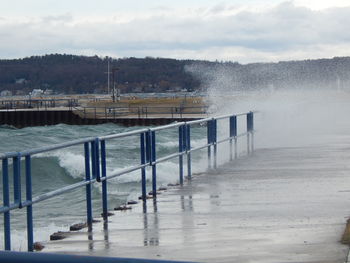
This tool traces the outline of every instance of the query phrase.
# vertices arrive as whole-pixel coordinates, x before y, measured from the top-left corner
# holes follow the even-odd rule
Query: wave
[[[41,160],[39,159],[46,160],[45,165],[46,169],[53,171],[53,169],[63,168],[65,171],[64,175],[68,175],[75,179],[84,178],[85,172],[85,159],[83,155],[75,153],[65,150],[59,150],[57,151],[38,154],[34,156],[33,160]],[[32,165],[34,169],[36,167]]]
[[[68,151],[60,151],[52,156],[57,156],[59,165],[66,170],[69,175],[76,179],[80,178],[84,178],[85,172],[85,158],[84,156],[80,154],[76,154]]]

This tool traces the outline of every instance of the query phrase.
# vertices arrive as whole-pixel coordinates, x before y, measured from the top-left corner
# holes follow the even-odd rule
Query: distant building
[[[45,95],[52,95],[53,94],[53,90],[51,89],[47,89],[42,93]]]
[[[41,89],[33,89],[32,93],[31,91],[30,94],[32,97],[40,96],[44,94],[44,91]]]
[[[0,92],[0,96],[12,96],[12,92],[8,90],[4,90]]]
[[[26,93],[22,90],[16,90],[15,94],[19,96],[26,95]]]
[[[19,78],[21,79],[16,79],[15,82],[17,84],[24,84],[28,81],[24,78]]]
[[[142,87],[136,86],[138,87],[134,87],[133,90],[133,92],[140,93],[143,91]]]

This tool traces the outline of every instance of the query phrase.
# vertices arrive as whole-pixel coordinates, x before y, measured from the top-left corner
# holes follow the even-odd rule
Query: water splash
[[[236,64],[215,64],[211,65],[200,63],[188,66],[186,70],[201,81],[202,89],[207,92],[207,100],[210,106],[210,114],[217,115],[252,111],[258,111],[255,120],[255,126],[258,130],[257,147],[282,147],[301,146],[314,143],[320,143],[325,140],[327,135],[335,133],[348,133],[350,129],[350,124],[347,120],[347,116],[350,111],[350,106],[348,102],[350,98],[349,87],[340,84],[339,76],[335,81],[331,80],[322,82],[311,76],[305,77],[310,81],[304,81],[298,86],[289,77],[295,73],[286,68],[278,76],[274,68],[277,64],[267,64],[256,66],[254,64],[245,66],[251,69],[243,71],[243,66]]]

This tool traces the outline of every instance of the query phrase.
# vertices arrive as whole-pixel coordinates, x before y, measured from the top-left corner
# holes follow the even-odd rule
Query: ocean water
[[[20,151],[68,141],[73,139],[119,133],[142,128],[145,127],[125,127],[114,124],[109,124],[82,126],[60,124],[52,126],[30,127],[21,129],[5,126],[0,126],[0,152]],[[80,181],[85,177],[85,170],[83,144],[71,147],[39,154],[32,156],[32,173],[33,197],[40,195]],[[86,221],[85,187],[84,187],[33,205],[34,221],[34,241],[47,241],[52,233],[58,231],[67,231],[72,224]],[[140,164],[139,135],[106,141],[107,169],[107,174],[128,167]],[[108,183],[109,210],[111,210],[129,200],[137,200],[141,192],[141,171],[137,171],[109,180]],[[11,212],[12,246],[14,250],[26,250],[26,213],[25,208]],[[173,153],[178,152],[177,128],[156,132],[157,148],[157,158]],[[157,180],[158,186],[165,186],[169,183],[178,183],[178,158],[174,159],[157,165]],[[207,170],[206,151],[202,150],[192,154],[194,174]],[[206,127],[197,125],[192,128],[191,133],[193,147],[206,144]],[[93,210],[95,218],[100,216],[102,204],[100,184],[94,183],[93,188]],[[22,179],[22,201],[25,197],[24,170],[23,160],[21,165]],[[0,217],[0,248],[3,248],[3,217]],[[147,169],[147,190],[151,191],[151,170]],[[10,185],[12,185],[12,168],[10,160],[9,170],[10,178]],[[0,184],[0,193],[2,193],[2,184]],[[2,194],[0,200],[2,204]]]
[[[215,116],[245,112],[252,110],[258,111],[254,118],[256,131],[255,138],[255,145],[256,149],[295,147],[304,147],[327,144],[332,142],[335,136],[347,136],[350,132],[350,123],[347,118],[350,111],[350,92],[346,90],[310,89],[312,90],[290,89],[288,90],[266,90],[237,93],[232,92],[232,96],[209,96],[208,101],[211,113]],[[79,138],[104,135],[124,132],[145,127],[135,127],[129,128],[113,124],[109,124],[85,126],[72,126],[62,124],[54,126],[32,127],[21,129],[5,126],[0,127],[0,152],[19,151],[62,142]],[[33,196],[39,195],[84,180],[84,160],[83,145],[80,145],[34,156],[32,161],[33,181]],[[34,241],[46,241],[53,232],[60,231],[67,231],[71,224],[82,222],[86,221],[85,187],[34,205]],[[138,135],[126,138],[107,141],[107,173],[140,164],[139,141]],[[140,170],[108,181],[109,208],[112,209],[128,200],[137,199],[141,192],[140,177]],[[12,234],[12,245],[15,250],[26,250],[25,215],[25,209],[11,212]],[[177,128],[157,132],[157,158],[161,157],[178,151]],[[158,186],[178,182],[178,159],[173,160],[157,165]],[[192,170],[197,177],[208,169],[206,149],[192,154]],[[206,144],[206,126],[193,126],[191,132],[193,147]],[[93,185],[93,208],[94,216],[98,217],[101,212],[101,191],[98,184]],[[228,145],[223,143],[218,149],[219,164],[227,162],[229,158]],[[228,136],[228,124],[226,120],[219,120],[218,139]],[[244,157],[246,149],[246,138],[241,138],[238,145],[240,154]],[[246,127],[245,117],[238,119],[239,133],[244,132]],[[3,245],[3,219],[1,215],[0,220],[0,250]],[[218,86],[213,84],[212,89],[214,94],[220,94]],[[150,169],[147,173],[148,183],[148,189],[151,190]],[[22,187],[24,188],[23,166],[22,164]]]

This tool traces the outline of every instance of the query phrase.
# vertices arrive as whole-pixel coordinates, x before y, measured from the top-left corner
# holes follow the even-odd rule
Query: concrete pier
[[[132,210],[124,211],[114,211],[114,216],[109,217],[108,227],[100,223],[94,224],[93,232],[88,234],[86,230],[73,233],[66,240],[46,242],[44,252],[72,253],[99,256],[133,257],[138,258],[185,260],[203,262],[346,262],[349,248],[339,242],[347,219],[350,215],[350,136],[343,135],[326,139],[320,143],[301,147],[260,149],[256,151],[250,156],[243,156],[233,162],[220,166],[218,170],[196,175],[182,187],[171,187],[160,194],[155,202],[148,200],[146,206],[141,203],[134,205]]]
[[[25,109],[7,110],[0,110],[0,125],[10,125],[19,128],[34,126],[53,125],[62,123],[72,125],[92,125],[106,123],[114,123],[129,126],[158,125],[165,125],[177,121],[181,122],[195,120],[207,117],[207,114],[183,114],[183,116],[170,114],[150,114],[146,117],[144,116],[140,117],[136,114],[126,114],[119,116],[95,115],[92,113],[85,116],[82,115],[68,107],[58,107],[56,108]]]

